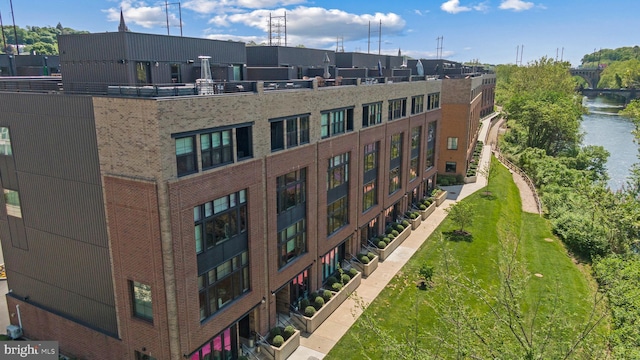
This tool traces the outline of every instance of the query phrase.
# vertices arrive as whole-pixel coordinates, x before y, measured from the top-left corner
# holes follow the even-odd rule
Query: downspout
[[[170,203],[168,192],[168,187],[165,181],[161,180],[157,182],[158,192],[158,208],[161,238],[162,261],[163,261],[165,295],[167,308],[167,320],[169,341],[170,355],[170,359],[180,359],[182,356],[181,352],[179,326],[178,319],[178,310],[176,289],[175,263],[174,259],[173,242],[170,223],[171,219]]]
[[[20,305],[18,304],[16,304],[16,310],[18,318],[19,326],[21,330],[23,327],[21,318]]]

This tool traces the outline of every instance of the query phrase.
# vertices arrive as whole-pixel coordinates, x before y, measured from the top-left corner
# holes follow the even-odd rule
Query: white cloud
[[[372,33],[377,32],[381,20],[382,22],[382,36],[400,35],[405,27],[405,20],[395,13],[355,14],[335,9],[326,9],[318,7],[299,7],[287,10],[287,35],[288,45],[293,46],[301,44],[307,47],[322,47],[335,43],[337,37],[343,38],[345,42],[357,40],[367,39],[370,23]],[[217,26],[226,26],[234,24],[241,24],[262,31],[266,40],[268,27],[267,19],[270,13],[282,14],[286,9],[266,10],[262,9],[249,12],[231,14],[212,18],[209,22]],[[259,43],[265,40],[255,41]]]
[[[512,10],[517,12],[531,9],[534,5],[534,3],[521,0],[503,0],[499,7],[500,9],[505,10]]]
[[[460,12],[469,11],[472,9],[470,8],[465,6],[461,6],[459,0],[449,0],[441,4],[440,8],[444,11],[449,13],[456,14]]]
[[[420,16],[421,16],[423,15],[421,11],[417,9],[415,9],[414,12],[416,14]]]
[[[186,8],[202,14],[207,14],[225,12],[236,12],[239,8],[250,9],[257,9],[300,4],[305,3],[307,0],[186,0],[182,6]]]
[[[487,12],[489,9],[489,7],[486,1],[484,2],[483,2],[473,6],[473,9],[477,11],[483,12]]]
[[[167,22],[167,14],[164,5],[152,6],[147,5],[145,2],[129,0],[125,0],[120,3],[120,8],[111,8],[102,11],[107,14],[107,20],[116,22],[120,20],[120,9],[122,9],[126,24],[129,25],[133,24],[141,26],[145,28],[151,28],[161,26],[166,26]],[[171,27],[180,26],[180,19],[173,10],[177,10],[169,6],[169,23]]]

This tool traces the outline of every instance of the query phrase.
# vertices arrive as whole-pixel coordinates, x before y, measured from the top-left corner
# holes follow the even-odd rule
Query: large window
[[[342,260],[344,260],[345,254],[346,245],[346,241],[345,241],[321,257],[322,264],[322,278],[323,284],[327,279],[327,278],[335,274],[339,267]]]
[[[306,169],[301,169],[301,170],[288,173],[277,178],[277,213],[280,214],[301,204],[305,203],[305,199]]]
[[[431,110],[435,109],[440,108],[440,93],[430,93],[432,94],[428,94],[427,101],[427,110]]]
[[[406,116],[406,102],[407,102],[406,98],[401,99],[389,100],[388,120],[393,120],[401,118]]]
[[[448,137],[447,140],[447,149],[450,150],[457,150],[458,148],[458,138],[456,137]]]
[[[200,321],[206,319],[250,289],[249,264],[248,253],[245,251],[221,263],[198,276],[199,297],[200,311]]]
[[[346,109],[334,110],[321,113],[321,137],[326,138],[347,132],[353,130],[353,108]]]
[[[363,212],[371,208],[377,204],[377,195],[378,149],[378,142],[368,144],[364,146],[363,179],[364,184],[363,189]]]
[[[22,218],[20,202],[19,198],[19,194],[17,191],[6,189],[4,189],[4,197],[6,208],[7,215],[11,216],[16,217]]]
[[[425,155],[425,171],[431,169],[434,165],[435,157],[436,135],[436,123],[435,121],[428,124],[427,131],[427,137]]]
[[[177,172],[179,176],[185,175],[193,173],[197,171],[196,163],[195,140],[195,136],[187,136],[189,137],[175,138],[176,152]]]
[[[133,314],[136,317],[149,321],[153,322],[152,297],[151,286],[135,281],[130,281],[131,292],[132,296]]]
[[[309,115],[300,115],[281,119],[271,120],[271,150],[274,151],[282,150],[286,148],[290,148],[309,143]]]
[[[376,217],[371,220],[364,226],[360,228],[360,241],[362,246],[370,246],[369,241],[373,239],[379,235],[378,222],[378,218]]]
[[[10,139],[9,130],[7,127],[0,127],[0,155],[12,155],[12,151]]]
[[[411,143],[410,166],[409,170],[410,176],[410,180],[417,178],[418,174],[419,161],[419,157],[421,137],[422,127],[416,127],[411,129]]]
[[[363,212],[371,208],[377,204],[377,187],[376,189],[377,179],[363,185]]]
[[[198,171],[196,149],[199,145],[195,141],[199,141],[200,154],[201,158],[200,169],[204,170],[241,160],[253,157],[252,132],[252,126],[244,124],[238,126],[233,129],[225,129],[213,131],[209,130],[199,132],[195,135],[183,136],[175,136],[176,150],[176,159],[178,176],[182,176],[194,173]],[[235,140],[236,150],[235,159],[233,154],[234,144],[233,137],[235,133]]]
[[[226,329],[202,346],[196,352],[192,354],[189,360],[230,360],[237,356],[238,351],[237,346],[237,325],[232,325],[231,327]]]
[[[390,160],[389,183],[389,194],[393,193],[400,189],[401,185],[401,174],[402,152],[402,133],[398,133],[391,136],[390,151]]]
[[[327,206],[327,225],[328,229],[327,234],[330,235],[337,231],[344,226],[348,224],[348,196],[345,196],[333,202]]]
[[[201,205],[194,207],[195,238],[196,248],[196,252],[200,253],[247,231],[247,208],[246,189],[241,191],[227,195]]]
[[[456,172],[456,168],[457,166],[456,162],[446,162],[445,165],[445,172],[450,173],[454,173]]]
[[[369,104],[363,106],[363,111],[362,126],[365,127],[371,126],[382,123],[382,102],[377,103]]]
[[[296,259],[297,257],[306,252],[306,223],[304,219],[302,219],[286,228],[278,233],[279,267],[280,269],[290,262]]]
[[[224,164],[233,162],[233,156],[232,154],[233,146],[231,138],[231,130],[225,130],[202,134],[200,136],[201,159],[202,163],[202,168],[205,169]]]
[[[420,95],[412,97],[411,114],[415,114],[422,113],[424,110],[424,95]]]
[[[328,189],[333,189],[339,186],[348,182],[348,175],[349,153],[345,153],[340,155],[335,156],[329,159],[328,174],[328,178],[327,185]]]

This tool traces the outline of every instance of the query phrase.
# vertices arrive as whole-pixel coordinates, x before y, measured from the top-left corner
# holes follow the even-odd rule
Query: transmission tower
[[[270,12],[268,24],[269,30],[268,38],[269,42],[269,46],[282,46],[282,41],[284,38],[284,46],[287,46],[287,39],[286,16],[286,11],[283,16],[273,16]]]

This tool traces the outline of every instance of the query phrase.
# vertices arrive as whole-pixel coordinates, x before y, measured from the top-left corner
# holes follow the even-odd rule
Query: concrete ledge
[[[447,191],[443,190],[441,190],[439,194],[435,196],[435,201],[438,207],[439,206],[446,200],[448,194]]]
[[[463,180],[465,184],[471,183],[475,183],[477,180],[477,175],[473,175],[475,176],[465,177],[464,180]]]
[[[426,208],[428,209],[422,210],[420,211],[423,222],[427,217],[432,214],[435,209],[437,205],[435,202],[433,202]]]
[[[383,249],[377,249],[380,259],[380,261],[384,261],[403,241],[407,238],[411,231],[411,227],[407,227],[392,241]]]
[[[362,278],[361,273],[359,273],[354,277],[338,292],[316,312],[313,317],[309,318],[299,314],[292,314],[301,320],[305,325],[305,331],[308,333],[312,333],[336,310],[360,284]]]
[[[367,277],[377,269],[379,261],[379,257],[375,256],[372,260],[371,258],[369,264],[363,264],[358,262],[356,263],[354,262],[355,266],[361,271],[363,277],[365,278]]]
[[[411,226],[412,230],[413,230],[417,229],[420,225],[422,220],[422,217],[420,216],[418,217],[409,221],[411,221]]]
[[[267,351],[263,352],[266,356],[273,360],[285,360],[299,347],[300,343],[300,331],[296,330],[294,334],[290,338],[285,341],[281,347],[274,347],[273,345],[269,345],[271,351]]]

